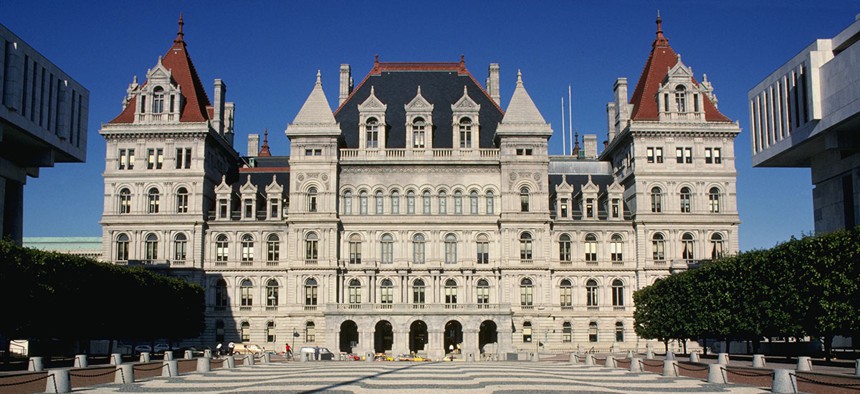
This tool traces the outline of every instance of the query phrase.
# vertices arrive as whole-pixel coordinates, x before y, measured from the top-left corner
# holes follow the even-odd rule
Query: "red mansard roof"
[[[656,121],[659,117],[659,110],[657,104],[657,92],[667,73],[678,61],[678,56],[668,43],[668,39],[663,35],[661,19],[658,14],[657,23],[657,36],[652,45],[652,49],[630,101],[634,106],[631,116],[632,120]],[[728,118],[720,112],[707,96],[703,96],[705,121],[730,122]],[[699,85],[697,81],[693,78],[692,83]]]
[[[171,71],[173,79],[180,87],[185,100],[185,104],[180,115],[180,122],[203,122],[211,119],[210,111],[206,108],[211,106],[210,102],[188,53],[184,39],[183,27],[184,23],[180,14],[179,25],[179,30],[172,46],[162,58],[162,65]],[[136,104],[136,96],[128,104],[121,114],[109,123],[133,123]]]

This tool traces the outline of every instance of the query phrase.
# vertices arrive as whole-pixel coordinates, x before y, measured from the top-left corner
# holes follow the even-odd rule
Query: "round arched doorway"
[[[342,323],[340,327],[340,334],[339,347],[341,352],[352,353],[353,348],[358,345],[359,336],[357,324],[351,320],[347,320]]]
[[[411,324],[410,328],[409,341],[409,350],[412,352],[416,352],[425,350],[424,347],[427,342],[428,335],[426,323],[420,320],[417,320]]]
[[[444,349],[445,353],[459,353],[459,351],[463,338],[462,324],[454,319],[445,323],[444,340]]]
[[[490,320],[486,320],[481,323],[479,333],[479,348],[482,354],[486,351],[490,351],[492,353],[496,353],[496,349],[489,350],[490,347],[495,347],[498,341],[497,326],[495,322]],[[485,349],[485,345],[492,345],[487,347],[489,349]]]
[[[392,349],[393,341],[393,329],[391,323],[385,320],[382,320],[377,323],[375,327],[374,340],[374,351],[377,353],[384,353]]]

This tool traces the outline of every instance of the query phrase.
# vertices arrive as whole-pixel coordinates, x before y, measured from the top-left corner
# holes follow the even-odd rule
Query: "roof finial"
[[[656,21],[657,27],[656,38],[653,46],[660,45],[668,45],[668,39],[664,36],[662,26],[662,19],[659,10],[657,12],[657,17]]]
[[[522,85],[523,84],[522,77],[522,73],[520,69],[518,69],[517,76],[517,83],[518,85]]]
[[[174,43],[184,43],[184,38],[183,27],[184,23],[182,13],[180,13],[178,24],[178,30],[177,37],[174,41]]]
[[[375,54],[374,59],[374,65],[378,65],[379,61],[379,55],[377,54]]]
[[[261,148],[257,156],[261,156],[270,157],[271,155],[270,149],[268,143],[268,128],[264,129],[264,140]]]
[[[417,95],[420,96],[421,94],[421,86],[419,83],[417,90]]]
[[[318,70],[316,76],[316,84],[321,85],[321,73],[319,69]]]

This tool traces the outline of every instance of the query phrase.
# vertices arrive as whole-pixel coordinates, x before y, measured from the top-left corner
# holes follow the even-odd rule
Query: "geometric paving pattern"
[[[760,393],[767,392],[748,386],[713,384],[690,378],[665,378],[653,373],[631,373],[621,369],[614,369],[597,366],[572,365],[560,362],[427,362],[419,363],[397,362],[297,362],[262,364],[226,369],[219,368],[207,373],[191,373],[172,378],[152,378],[141,380],[131,385],[111,384],[78,389],[74,391],[98,393],[132,392],[151,393],[303,393],[318,392],[341,393],[372,393],[385,392],[442,394],[447,393],[643,393]]]

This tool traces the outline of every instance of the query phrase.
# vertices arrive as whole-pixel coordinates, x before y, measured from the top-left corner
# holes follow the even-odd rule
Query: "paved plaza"
[[[753,387],[733,385],[711,384],[692,378],[665,378],[653,373],[631,373],[621,369],[611,369],[600,366],[573,365],[560,362],[482,362],[478,363],[442,362],[409,363],[401,362],[309,362],[305,363],[277,363],[238,367],[233,369],[216,369],[209,373],[193,373],[173,378],[156,378],[141,380],[131,385],[112,384],[76,389],[75,392],[110,393],[120,392],[179,393],[244,393],[305,392],[363,393],[372,392],[433,393],[464,392],[499,393],[546,393],[563,392],[586,393],[663,393],[684,392],[707,393],[761,393],[765,391]]]

